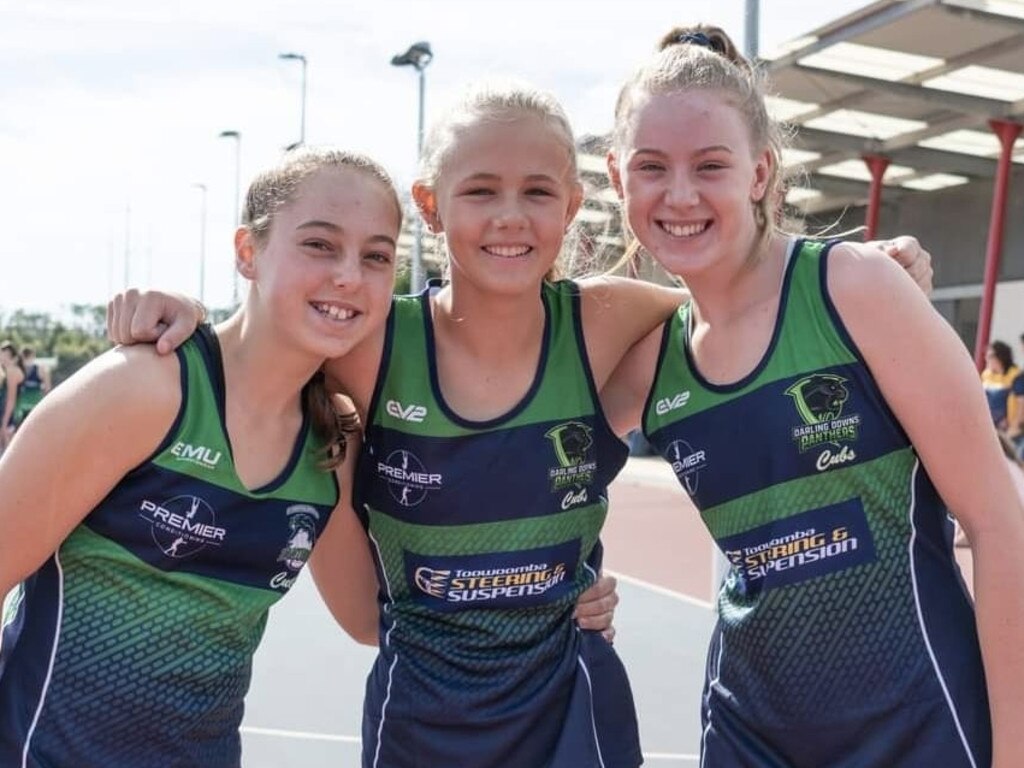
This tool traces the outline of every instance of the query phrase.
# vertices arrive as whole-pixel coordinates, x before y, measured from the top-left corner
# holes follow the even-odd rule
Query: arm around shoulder
[[[664,322],[690,296],[687,290],[658,285],[641,280],[611,276],[601,276],[580,281],[582,317],[588,354],[597,385],[600,390],[629,349]]]
[[[377,600],[378,582],[368,539],[352,505],[352,482],[358,446],[357,441],[349,439],[344,463],[338,469],[340,499],[327,526],[314,547],[309,563],[314,581],[322,598],[338,624],[358,643],[376,646],[378,638],[379,612]]]
[[[1024,719],[1024,595],[1016,586],[1024,581],[1024,511],[997,440],[973,362],[961,341],[899,266],[884,257],[845,245],[835,247],[829,263],[828,286],[838,311],[864,357],[887,402],[908,435],[942,498],[966,529],[974,550],[977,617],[991,703],[996,766],[1024,765],[1024,748],[1014,731]]]
[[[29,415],[0,461],[0,553],[0,595],[34,571],[50,556],[78,523],[100,502],[125,474],[148,457],[163,440],[178,411],[181,399],[177,358],[158,358],[150,348],[111,350],[90,363],[47,396]]]

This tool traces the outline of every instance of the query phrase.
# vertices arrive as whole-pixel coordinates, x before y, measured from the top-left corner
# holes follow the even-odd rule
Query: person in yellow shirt
[[[1010,426],[1018,423],[1018,398],[1013,395],[1013,384],[1021,372],[1015,365],[1011,348],[1004,341],[992,341],[986,353],[986,366],[980,376],[988,401],[994,424],[1002,432],[1006,433]]]

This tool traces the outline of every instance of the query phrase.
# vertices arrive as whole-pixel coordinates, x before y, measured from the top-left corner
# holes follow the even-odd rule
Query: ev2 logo
[[[674,410],[681,408],[686,405],[690,397],[690,391],[683,391],[669,398],[662,398],[657,401],[655,409],[658,415],[664,415]]]
[[[417,423],[422,423],[427,413],[427,409],[423,406],[415,404],[404,406],[399,402],[395,400],[387,400],[385,408],[387,414],[401,420]]]

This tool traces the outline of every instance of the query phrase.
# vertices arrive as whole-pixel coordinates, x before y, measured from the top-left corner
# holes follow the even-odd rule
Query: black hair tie
[[[680,44],[690,44],[708,48],[720,54],[724,53],[722,45],[720,41],[716,39],[714,40],[702,32],[688,32],[679,34],[675,39],[675,43]]]

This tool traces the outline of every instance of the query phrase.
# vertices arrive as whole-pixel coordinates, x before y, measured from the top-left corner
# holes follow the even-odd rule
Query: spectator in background
[[[1020,372],[1011,385],[1010,399],[1014,405],[1011,410],[1015,411],[1016,418],[1008,423],[1007,434],[1015,450],[1016,456],[1019,460],[1024,460],[1024,372]],[[1020,337],[1021,348],[1024,352],[1024,333]]]
[[[0,366],[3,370],[4,393],[0,402],[0,449],[5,448],[14,432],[13,422],[15,409],[25,376],[22,360],[16,347],[9,340],[0,344]]]
[[[1011,474],[1019,496],[1024,502],[1024,461],[1019,456],[1013,444],[1007,437],[1000,435],[1000,442],[1007,460],[1011,465]]]
[[[21,359],[24,372],[24,379],[16,402],[13,418],[15,427],[20,424],[51,389],[51,379],[49,369],[36,361],[34,348],[25,345],[21,351]]]
[[[1020,417],[1018,410],[1019,403],[1017,397],[1011,397],[1011,389],[1020,371],[1015,365],[1011,348],[1004,342],[996,340],[991,343],[986,353],[986,366],[981,375],[981,380],[984,387],[993,421],[999,431],[1006,434],[1011,424],[1016,425]]]

